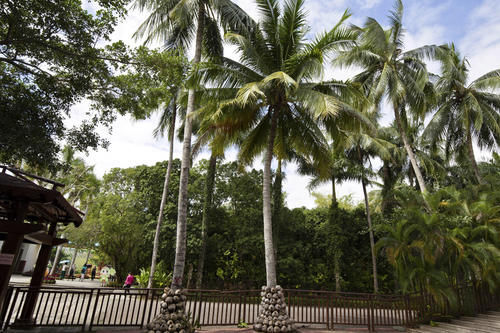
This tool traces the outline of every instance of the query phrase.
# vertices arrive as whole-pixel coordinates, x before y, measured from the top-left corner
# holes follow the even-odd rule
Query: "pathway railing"
[[[410,327],[433,318],[437,314],[444,315],[477,314],[500,306],[500,295],[492,292],[484,286],[479,287],[467,286],[456,289],[457,301],[455,306],[445,303],[436,302],[432,296],[423,293],[406,295],[382,295],[340,292],[284,289],[289,315],[297,324],[321,324],[330,329],[346,326],[366,327],[370,332],[382,327]],[[21,315],[25,301],[29,294],[38,293],[33,319],[33,326],[71,326],[91,330],[96,327],[110,326],[117,327],[143,327],[159,313],[162,289],[132,289],[44,287],[36,290],[23,286],[9,286],[7,304],[0,316],[0,330],[14,326]],[[231,291],[209,290],[188,290],[186,309],[193,324],[201,326],[235,326],[242,322],[253,324],[258,314],[260,299],[260,290],[239,290]]]

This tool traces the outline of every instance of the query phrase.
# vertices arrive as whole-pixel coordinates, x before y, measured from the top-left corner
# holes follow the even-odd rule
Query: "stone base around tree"
[[[252,328],[258,332],[276,333],[281,332],[294,332],[296,329],[293,322],[288,315],[284,296],[282,288],[280,286],[272,287],[263,286],[261,293],[262,300],[260,306],[259,313],[255,323]]]
[[[181,333],[192,333],[194,330],[185,313],[185,306],[187,298],[185,291],[180,289],[175,291],[167,287],[161,297],[162,300],[160,304],[160,313],[147,325],[148,333],[176,332]]]

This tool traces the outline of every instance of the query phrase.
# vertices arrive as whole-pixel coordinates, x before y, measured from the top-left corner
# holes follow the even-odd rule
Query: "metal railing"
[[[479,287],[468,286],[455,289],[459,301],[455,307],[437,302],[429,294],[389,295],[284,289],[288,310],[292,319],[299,324],[321,324],[330,329],[346,326],[366,327],[370,332],[380,327],[410,327],[430,319],[437,313],[445,315],[476,314],[500,306],[500,297],[483,286]],[[106,326],[120,327],[143,327],[159,313],[162,289],[61,288],[57,287],[43,287],[36,290],[20,286],[9,286],[7,304],[0,316],[0,329],[14,326],[20,317],[27,297],[38,293],[32,318],[34,326],[68,326],[79,327],[83,330]],[[253,324],[258,314],[260,299],[260,290],[239,290],[231,291],[209,290],[188,290],[186,308],[193,324],[201,326],[235,326],[242,322]]]

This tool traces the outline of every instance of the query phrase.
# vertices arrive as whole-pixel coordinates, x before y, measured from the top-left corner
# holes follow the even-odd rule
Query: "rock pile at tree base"
[[[262,300],[261,303],[258,317],[255,324],[253,325],[253,329],[258,332],[276,333],[281,332],[292,332],[296,330],[295,325],[288,315],[284,296],[282,288],[280,286],[272,287],[263,286],[261,293]]]
[[[160,304],[161,308],[160,313],[155,317],[151,323],[147,324],[148,333],[161,333],[165,332],[190,333],[194,331],[185,313],[185,306],[187,298],[185,291],[180,289],[175,291],[167,287],[161,297],[162,301]]]

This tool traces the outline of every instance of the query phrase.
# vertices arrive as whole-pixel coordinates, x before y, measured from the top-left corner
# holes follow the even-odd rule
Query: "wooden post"
[[[13,233],[8,233],[7,238],[3,244],[0,255],[0,313],[2,313],[4,305],[5,307],[8,304],[4,304],[8,288],[9,281],[14,269],[13,263],[16,262],[15,257],[17,256],[18,252],[23,240],[23,234]]]
[[[24,201],[18,201],[13,204],[13,209],[10,213],[10,220],[2,222],[1,225],[4,231],[8,233],[5,241],[2,246],[0,254],[0,313],[2,313],[9,283],[12,273],[14,269],[13,264],[14,263],[25,234],[39,230],[40,226],[35,226],[23,223],[28,207],[28,202]]]
[[[33,313],[38,296],[40,287],[41,287],[49,259],[52,245],[43,244],[40,249],[34,271],[31,279],[30,286],[20,317],[16,321],[15,326],[20,328],[25,327],[32,327],[34,323],[33,320]],[[48,235],[54,237],[56,233],[56,222],[52,222],[49,228]]]

